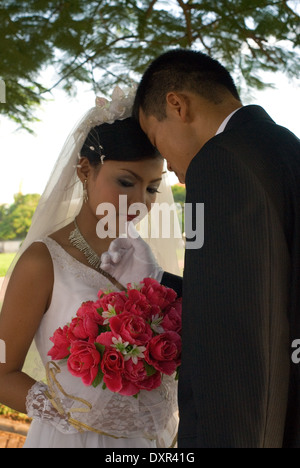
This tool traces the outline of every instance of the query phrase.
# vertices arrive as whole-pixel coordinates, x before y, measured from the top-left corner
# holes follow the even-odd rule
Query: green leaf
[[[148,377],[153,376],[157,371],[154,367],[150,365],[145,361],[144,360],[144,364],[146,371]]]
[[[105,346],[99,343],[95,343],[95,346],[99,353],[100,353],[100,354],[102,358],[105,352]]]
[[[105,333],[109,331],[110,331],[110,329],[109,324],[107,325],[99,325],[98,330],[99,328],[99,335],[103,334],[101,333]]]
[[[95,388],[101,384],[103,380],[104,375],[99,365],[99,370],[97,375],[95,379],[92,384],[94,388]]]

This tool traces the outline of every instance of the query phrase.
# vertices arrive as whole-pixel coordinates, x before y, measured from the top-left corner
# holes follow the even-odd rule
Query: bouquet
[[[62,328],[58,328],[50,339],[54,345],[48,354],[54,361],[67,360],[67,367],[70,374],[81,379],[84,385],[96,387],[102,383],[103,388],[122,395],[137,397],[141,390],[152,391],[160,386],[164,375],[171,376],[175,373],[177,378],[181,360],[181,352],[182,304],[175,291],[162,285],[155,280],[147,277],[140,285],[134,285],[128,284],[125,292],[98,291],[98,301],[88,301],[82,304],[73,320]]]

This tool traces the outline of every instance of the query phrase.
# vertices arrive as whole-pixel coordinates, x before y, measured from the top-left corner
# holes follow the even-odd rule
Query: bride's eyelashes
[[[134,183],[131,182],[127,180],[121,179],[119,179],[118,182],[121,186],[125,188],[129,188],[134,187]],[[157,188],[153,187],[148,187],[147,190],[150,194],[161,193],[161,191],[160,193],[157,186]]]
[[[147,189],[150,194],[161,193],[158,189],[159,188],[150,188],[150,187]]]
[[[123,179],[119,179],[118,182],[121,186],[127,188],[134,187],[134,184],[131,182]]]

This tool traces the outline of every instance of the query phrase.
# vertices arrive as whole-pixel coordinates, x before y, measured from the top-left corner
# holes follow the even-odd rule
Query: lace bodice
[[[142,391],[137,398],[123,396],[112,392],[107,389],[103,390],[101,385],[96,389],[92,387],[86,387],[82,384],[81,379],[74,377],[68,372],[66,363],[59,363],[60,372],[57,376],[58,386],[54,385],[56,392],[60,394],[59,385],[68,394],[85,400],[92,405],[92,410],[82,413],[81,408],[87,409],[85,405],[79,404],[77,400],[69,407],[72,417],[91,428],[118,438],[127,438],[144,437],[148,439],[160,439],[159,446],[170,446],[177,430],[177,386],[173,377],[164,377],[162,386],[152,392]],[[100,289],[118,290],[115,286],[106,278],[96,271],[81,263],[71,256],[58,244],[50,238],[41,240],[47,247],[52,257],[54,273],[54,284],[51,304],[42,321],[35,338],[37,348],[45,366],[51,361],[47,354],[52,345],[49,339],[58,327],[62,327],[72,320],[83,301],[97,300],[97,294]],[[79,406],[81,411],[71,412]]]

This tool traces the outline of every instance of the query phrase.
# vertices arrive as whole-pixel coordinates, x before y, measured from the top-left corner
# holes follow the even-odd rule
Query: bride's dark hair
[[[89,161],[91,165],[97,167],[101,162],[101,157],[103,161],[109,160],[118,161],[138,161],[156,158],[162,158],[158,151],[152,145],[136,121],[132,117],[122,120],[117,120],[111,124],[105,123],[95,127],[90,131],[80,153],[81,157],[86,157]]]

